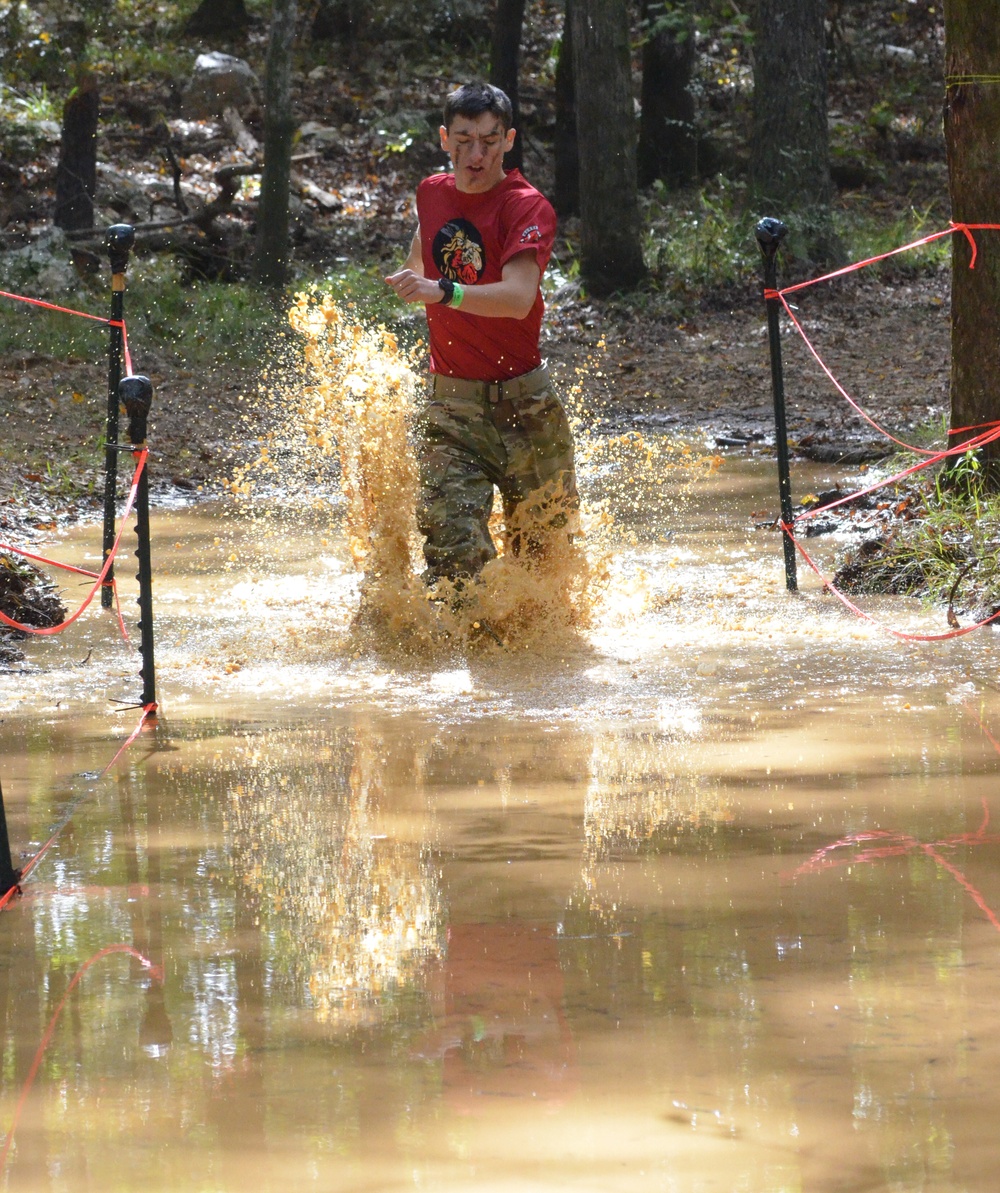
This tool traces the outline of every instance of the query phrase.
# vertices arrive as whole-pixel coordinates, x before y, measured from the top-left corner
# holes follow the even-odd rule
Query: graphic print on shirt
[[[468,285],[475,284],[482,275],[486,264],[483,240],[477,228],[465,219],[457,218],[447,222],[435,235],[432,248],[434,262],[443,277]]]

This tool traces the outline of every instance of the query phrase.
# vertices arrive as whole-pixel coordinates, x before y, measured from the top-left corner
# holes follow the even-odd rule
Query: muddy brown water
[[[217,506],[154,512],[159,723],[100,776],[138,715],[108,702],[137,695],[135,656],[115,641],[107,615],[88,613],[67,636],[31,645],[27,672],[0,677],[0,769],[15,857],[29,856],[70,816],[15,903],[0,914],[1,1129],[18,1122],[1,1180],[7,1190],[561,1190],[784,1193],[995,1189],[1000,948],[997,638],[990,630],[940,645],[904,644],[849,616],[805,573],[800,596],[786,596],[777,537],[750,529],[750,511],[775,505],[767,463],[729,460],[688,486],[669,517],[644,502],[618,513],[611,587],[587,632],[552,653],[491,646],[417,659],[353,648],[348,629],[358,587],[338,531],[288,520],[271,534]],[[71,990],[26,1095],[35,1051],[77,971],[106,947],[123,942],[163,967],[162,985],[128,954],[98,956]],[[944,619],[912,602],[887,600],[868,607],[897,626],[939,633]],[[94,553],[90,529],[61,540],[60,551]],[[796,475],[799,489],[832,480],[818,472]]]

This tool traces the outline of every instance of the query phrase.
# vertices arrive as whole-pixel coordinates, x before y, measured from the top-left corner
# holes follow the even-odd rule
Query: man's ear
[[[441,147],[446,153],[449,151],[447,142],[448,136],[448,130],[446,126],[443,125],[439,127],[439,134]]]
[[[513,128],[509,128],[506,133],[504,147],[504,152],[507,153],[513,148],[514,142],[516,135],[516,130]]]

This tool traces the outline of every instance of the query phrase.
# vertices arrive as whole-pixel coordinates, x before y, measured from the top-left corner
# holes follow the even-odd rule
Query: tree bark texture
[[[85,74],[78,86],[64,104],[59,157],[56,174],[54,224],[65,230],[79,230],[93,228],[94,216],[93,200],[96,188],[96,161],[99,112],[99,95],[96,78]]]
[[[630,32],[627,0],[572,0],[572,27],[580,171],[581,273],[589,289],[597,295],[634,288],[646,275],[641,246],[641,229],[637,189],[636,152],[636,127],[631,82]]]
[[[952,220],[967,223],[1000,223],[1000,166],[997,155],[1000,129],[1000,0],[945,0],[945,124]],[[974,269],[970,269],[973,248],[963,234],[953,235],[951,411],[951,426],[956,429],[1000,418],[1000,231],[973,231],[978,250]],[[986,452],[993,483],[1000,479],[1000,445],[990,444]],[[957,444],[981,432],[974,431],[953,438]]]
[[[646,186],[658,179],[675,186],[693,180],[697,171],[697,137],[694,100],[690,87],[695,61],[695,28],[693,11],[685,4],[669,5],[662,0],[643,0],[643,17],[647,32],[643,45],[642,62],[641,116],[638,154],[639,185]]]
[[[513,147],[505,156],[504,163],[507,168],[521,169],[523,164],[523,141],[520,129],[519,78],[520,46],[525,6],[525,0],[496,0],[496,8],[493,21],[489,81],[504,91],[511,100],[513,111],[513,126],[517,131]]]
[[[318,41],[341,36],[351,49],[357,44],[364,29],[366,5],[363,0],[313,0],[310,23],[311,35]]]
[[[826,0],[757,0],[754,49],[754,91],[750,170],[752,187],[758,201],[770,208],[760,214],[784,218],[789,211],[828,210],[831,196],[827,110],[827,81],[825,23]]]
[[[566,0],[563,28],[555,77],[554,192],[553,202],[555,209],[561,216],[576,215],[579,210],[579,169],[572,34],[572,0]]]
[[[253,274],[255,282],[278,289],[285,283],[289,246],[289,199],[292,145],[295,128],[291,91],[292,57],[297,11],[297,0],[274,0],[265,70],[264,160],[257,225]]]
[[[185,33],[191,35],[210,35],[238,33],[245,29],[251,21],[243,0],[202,0],[186,22]]]

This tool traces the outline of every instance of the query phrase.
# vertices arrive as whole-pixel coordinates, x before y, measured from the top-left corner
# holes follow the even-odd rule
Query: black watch
[[[443,278],[438,279],[437,283],[442,291],[444,296],[440,305],[450,305],[454,296],[454,288],[455,284],[451,279]]]

